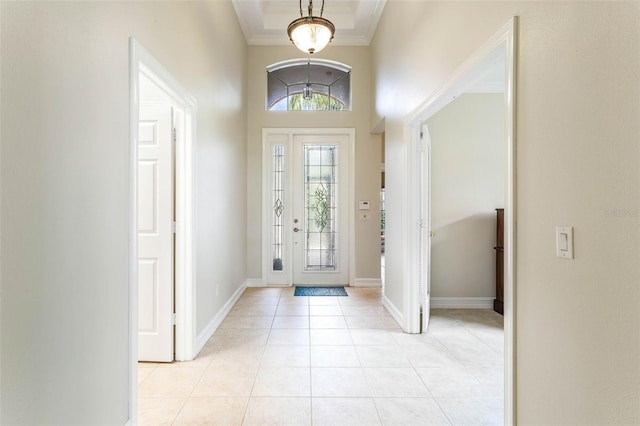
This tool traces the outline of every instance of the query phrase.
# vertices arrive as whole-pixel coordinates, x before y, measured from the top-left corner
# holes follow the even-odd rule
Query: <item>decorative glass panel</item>
[[[338,147],[334,145],[304,145],[304,162],[305,218],[306,227],[305,238],[305,271],[335,271],[338,267],[338,251],[337,247],[338,235],[337,218]]]
[[[351,111],[351,90],[350,86],[351,68],[347,65],[325,60],[305,58],[273,64],[267,67],[267,110],[276,111]]]
[[[285,166],[285,150],[284,145],[272,145],[272,206],[273,210],[272,219],[272,233],[271,237],[272,245],[272,258],[273,262],[272,271],[280,271],[284,270],[283,260],[284,238],[284,210]]]

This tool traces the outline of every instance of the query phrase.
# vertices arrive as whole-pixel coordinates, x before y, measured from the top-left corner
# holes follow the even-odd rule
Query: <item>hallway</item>
[[[235,424],[252,425],[281,424],[299,425],[460,424],[503,424],[503,338],[502,317],[489,310],[433,310],[428,334],[405,335],[383,307],[380,289],[348,288],[349,297],[293,297],[293,288],[248,288],[195,361],[169,364],[139,363],[139,425]]]

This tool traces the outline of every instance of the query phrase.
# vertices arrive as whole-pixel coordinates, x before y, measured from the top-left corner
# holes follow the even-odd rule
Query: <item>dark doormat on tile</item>
[[[314,287],[296,286],[294,296],[348,296],[348,295],[344,287]]]

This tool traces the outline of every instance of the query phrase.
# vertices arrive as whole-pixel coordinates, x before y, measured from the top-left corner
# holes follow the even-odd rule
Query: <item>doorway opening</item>
[[[192,360],[195,356],[195,243],[195,135],[196,101],[160,63],[134,39],[129,39],[130,64],[130,229],[129,257],[130,319],[129,346],[130,366],[129,383],[130,421],[137,416],[137,366],[139,359],[139,344],[148,345],[140,336],[161,338],[163,350],[172,352],[162,360]],[[144,310],[146,314],[141,320],[140,313]],[[150,237],[145,242],[141,236]]]
[[[457,69],[447,83],[405,120],[407,178],[407,189],[409,197],[407,228],[407,252],[410,260],[405,302],[406,322],[404,328],[407,332],[416,333],[428,328],[431,303],[429,278],[431,273],[431,239],[433,235],[430,226],[431,213],[430,198],[430,160],[429,127],[424,125],[431,118],[494,69],[497,63],[502,64],[504,73],[503,89],[504,137],[503,152],[505,177],[504,184],[504,382],[504,424],[515,423],[515,254],[515,96],[517,18],[514,17]]]

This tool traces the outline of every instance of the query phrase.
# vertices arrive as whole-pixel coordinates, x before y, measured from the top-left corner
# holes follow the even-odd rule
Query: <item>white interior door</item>
[[[419,271],[421,293],[420,297],[421,301],[422,322],[421,326],[423,333],[427,330],[430,317],[430,263],[431,237],[435,235],[431,228],[431,141],[427,125],[422,125],[420,149],[422,155],[419,155],[420,184],[420,217],[422,218],[420,229],[421,233],[419,241],[420,247]]]
[[[174,288],[174,158],[172,114],[172,106],[168,103],[142,103],[140,107],[139,122],[138,155],[138,283],[139,290],[138,351],[140,361],[171,362],[174,357],[174,328],[173,324]]]
[[[293,283],[303,285],[347,285],[349,281],[349,242],[348,201],[349,175],[347,166],[349,153],[348,145],[349,135],[294,135],[292,152],[293,168],[293,203],[291,223],[293,244]]]

